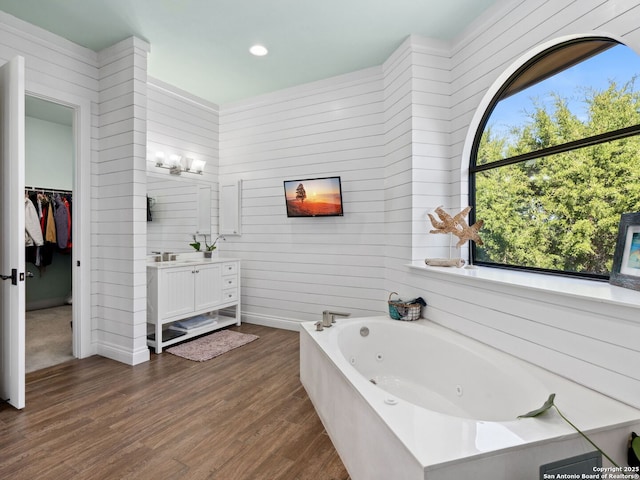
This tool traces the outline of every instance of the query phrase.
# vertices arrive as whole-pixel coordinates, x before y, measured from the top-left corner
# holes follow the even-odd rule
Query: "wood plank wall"
[[[226,179],[243,179],[242,218],[242,237],[228,237],[220,252],[243,259],[243,314],[252,321],[269,325],[272,319],[297,329],[297,321],[318,319],[324,309],[349,312],[353,315],[379,313],[384,306],[383,280],[385,247],[383,125],[383,97],[380,67],[355,73],[265,96],[221,109],[220,154],[220,176]],[[341,176],[345,216],[325,218],[288,218],[286,214],[283,181],[337,175]]]
[[[99,69],[98,142],[100,152],[92,174],[99,194],[94,206],[98,211],[92,232],[92,243],[95,260],[102,261],[103,268],[96,272],[97,286],[94,306],[97,310],[98,324],[97,331],[98,353],[126,363],[136,364],[150,359],[146,340],[146,152],[147,58],[149,44],[131,37],[100,52],[98,56]]]
[[[411,42],[406,42],[383,64],[384,108],[384,146],[383,150],[385,158],[384,168],[385,188],[384,193],[385,231],[386,235],[385,250],[385,267],[406,261],[410,257],[411,247],[411,211],[413,188],[412,156],[413,152],[413,99],[412,82],[413,72]]]
[[[156,184],[164,176],[171,189],[184,189],[188,191],[190,186],[201,184],[211,186],[211,222],[213,238],[217,237],[218,219],[219,111],[217,105],[212,104],[154,78],[149,79],[147,106],[147,152],[148,158],[147,171],[160,177],[148,179]],[[149,223],[148,230],[147,253],[153,250],[160,250],[178,252],[192,251],[190,245],[197,221],[195,208],[181,201],[175,202],[165,201],[163,206],[161,230],[159,224]],[[167,169],[155,168],[155,151],[163,151],[167,157],[173,153],[187,157],[206,161],[205,169],[202,175],[186,172],[178,177],[170,176]],[[158,238],[162,230],[162,238]]]
[[[56,90],[88,99],[92,101],[97,101],[98,76],[97,61],[97,53],[75,44],[52,33],[22,21],[12,16],[0,11],[0,62],[4,63],[17,55],[25,57],[26,78],[27,86],[32,83],[37,83]]]

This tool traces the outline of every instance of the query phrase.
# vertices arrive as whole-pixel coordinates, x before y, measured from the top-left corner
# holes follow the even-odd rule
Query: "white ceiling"
[[[148,41],[151,46],[148,65],[149,75],[217,104],[222,104],[300,84],[379,65],[411,34],[442,40],[451,40],[461,33],[470,23],[498,0],[146,0],[0,0],[0,10],[55,33],[83,46],[97,51],[132,35]],[[265,57],[254,57],[247,52],[254,42],[265,45],[271,52]]]

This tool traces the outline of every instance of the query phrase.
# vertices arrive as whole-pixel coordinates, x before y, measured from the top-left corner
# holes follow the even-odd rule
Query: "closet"
[[[33,97],[27,96],[25,104],[25,217],[26,269],[27,275],[25,291],[26,326],[26,373],[73,359],[73,322],[72,261],[73,183],[75,162],[73,122],[73,109]]]

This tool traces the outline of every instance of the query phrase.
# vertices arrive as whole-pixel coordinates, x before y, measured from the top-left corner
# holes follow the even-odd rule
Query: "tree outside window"
[[[470,166],[470,197],[475,218],[485,220],[482,234],[484,246],[472,245],[473,262],[477,264],[607,279],[611,269],[621,213],[640,212],[640,87],[636,78],[640,71],[640,58],[631,49],[610,39],[589,38],[560,45],[534,58],[512,77],[493,100],[476,135]]]

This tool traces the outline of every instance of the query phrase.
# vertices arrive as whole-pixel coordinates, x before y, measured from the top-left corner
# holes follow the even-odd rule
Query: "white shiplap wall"
[[[388,260],[401,260],[422,259],[441,249],[447,242],[446,238],[435,238],[435,242],[426,242],[424,232],[431,228],[425,213],[440,205],[450,205],[448,182],[450,167],[450,69],[449,47],[446,43],[410,36],[404,43],[385,63],[385,141],[386,171],[385,175],[387,196]],[[389,266],[393,270],[394,261]]]
[[[97,283],[95,303],[98,320],[98,353],[125,363],[136,364],[150,359],[146,341],[146,106],[147,87],[146,68],[149,44],[135,38],[130,38],[100,52],[98,56],[99,73],[98,136],[99,155],[94,165],[93,180],[98,193],[93,209],[95,213],[92,238]]]
[[[218,213],[219,115],[218,106],[205,101],[157,79],[150,78],[148,88],[147,115],[147,170],[151,175],[148,179],[160,203],[156,208],[160,216],[148,225],[147,253],[154,251],[192,251],[189,245],[195,232],[197,209],[196,198],[186,198],[197,194],[197,185],[208,185],[211,190],[211,235],[209,241],[217,236]],[[166,157],[174,153],[189,158],[207,161],[203,175],[185,172],[178,177],[169,174],[168,170],[155,167],[155,151],[163,151]],[[174,194],[179,195],[176,202],[172,202],[170,197]],[[160,188],[164,190],[164,193],[156,191]],[[166,182],[166,188],[159,186]]]
[[[387,269],[399,261],[402,263],[411,258],[413,171],[413,81],[413,59],[411,39],[407,39],[383,65],[384,79],[384,181],[385,234],[385,265]],[[393,291],[392,285],[388,290]]]
[[[220,143],[220,180],[242,180],[242,237],[229,237],[221,246],[221,255],[239,257],[243,260],[242,294],[244,317],[250,321],[296,328],[299,320],[318,320],[325,309],[349,312],[357,316],[380,311],[384,306],[384,256],[385,250],[383,128],[383,90],[381,68],[375,68],[325,81],[306,85],[223,108],[221,112]],[[341,176],[345,216],[325,218],[288,218],[285,209],[283,181],[336,175]]]
[[[198,229],[198,186],[192,182],[174,178],[165,170],[164,175],[160,176],[149,174],[147,180],[147,193],[153,202],[152,210],[152,221],[147,223],[147,253],[156,252],[179,252],[194,251],[188,244],[193,242],[192,236]]]

